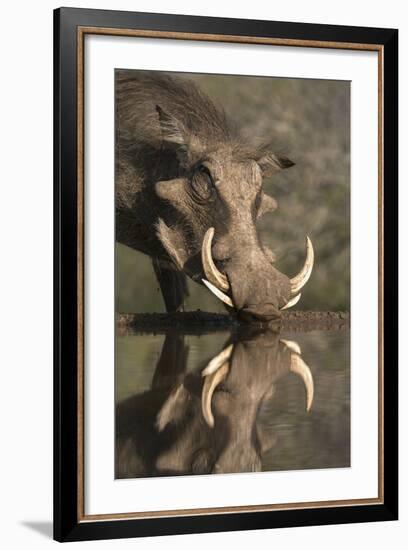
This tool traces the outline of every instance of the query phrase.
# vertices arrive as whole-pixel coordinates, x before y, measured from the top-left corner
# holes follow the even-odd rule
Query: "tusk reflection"
[[[224,380],[228,373],[229,369],[229,363],[225,363],[211,374],[207,375],[204,382],[202,393],[202,410],[203,416],[205,420],[209,427],[214,428],[214,417],[212,411],[212,397],[215,390],[218,385]]]
[[[202,371],[202,377],[212,374],[218,370],[222,365],[230,359],[233,349],[233,344],[231,344],[222,351],[208,363],[207,367]]]
[[[298,343],[292,340],[280,339],[281,342],[292,351],[297,354],[301,355],[301,349]]]
[[[291,352],[291,356],[290,371],[298,375],[302,380],[305,386],[306,396],[306,409],[308,413],[312,407],[314,396],[314,383],[312,374],[310,368],[304,361],[301,356],[301,350],[298,343],[290,340],[281,339],[280,342],[284,344]]]

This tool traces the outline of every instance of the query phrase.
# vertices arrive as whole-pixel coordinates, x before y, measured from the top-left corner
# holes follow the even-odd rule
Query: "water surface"
[[[227,332],[193,336],[174,331],[166,335],[134,334],[116,337],[116,478],[218,473],[348,467],[350,463],[350,390],[349,329],[329,331],[292,332],[231,335]],[[222,356],[212,364],[213,371],[203,377],[203,369],[226,348],[228,357],[223,363]]]

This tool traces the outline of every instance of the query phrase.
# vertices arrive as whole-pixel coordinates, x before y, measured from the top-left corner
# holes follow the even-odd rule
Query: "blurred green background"
[[[274,213],[268,214],[258,223],[262,240],[272,248],[277,258],[275,267],[292,277],[303,264],[305,253],[305,236],[309,235],[315,247],[315,265],[311,278],[302,293],[302,298],[294,309],[307,310],[348,310],[350,297],[350,82],[340,81],[188,74],[184,73],[177,76],[191,79],[219,105],[226,111],[229,120],[252,144],[264,139],[272,142],[276,152],[287,156],[297,165],[265,181],[264,189],[278,200],[278,208]],[[116,310],[120,312],[165,312],[163,301],[148,257],[121,244],[116,244]],[[222,304],[204,288],[189,280],[189,296],[184,304],[187,310],[225,311]]]

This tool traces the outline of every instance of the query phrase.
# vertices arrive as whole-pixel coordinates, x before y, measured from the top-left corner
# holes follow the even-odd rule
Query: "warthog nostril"
[[[271,322],[269,321],[280,319],[281,315],[280,310],[272,304],[268,303],[263,304],[253,304],[244,306],[238,313],[239,316],[245,320],[249,321],[264,322]]]

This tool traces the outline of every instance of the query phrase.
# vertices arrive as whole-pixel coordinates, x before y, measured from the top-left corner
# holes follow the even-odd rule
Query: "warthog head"
[[[288,158],[276,155],[265,146],[251,151],[232,139],[223,125],[223,135],[206,127],[206,133],[196,132],[157,106],[163,139],[166,147],[174,150],[179,163],[178,177],[163,181],[158,181],[155,186],[157,195],[173,207],[178,214],[178,218],[161,219],[158,224],[158,235],[167,252],[177,266],[195,280],[203,283],[220,299],[242,317],[248,320],[270,321],[280,315],[279,311],[296,303],[300,296],[299,292],[310,276],[313,265],[313,249],[311,241],[307,238],[307,255],[305,265],[297,276],[291,279],[276,269],[272,264],[274,254],[260,242],[256,223],[261,216],[276,209],[277,201],[263,191],[263,178],[294,165]]]

